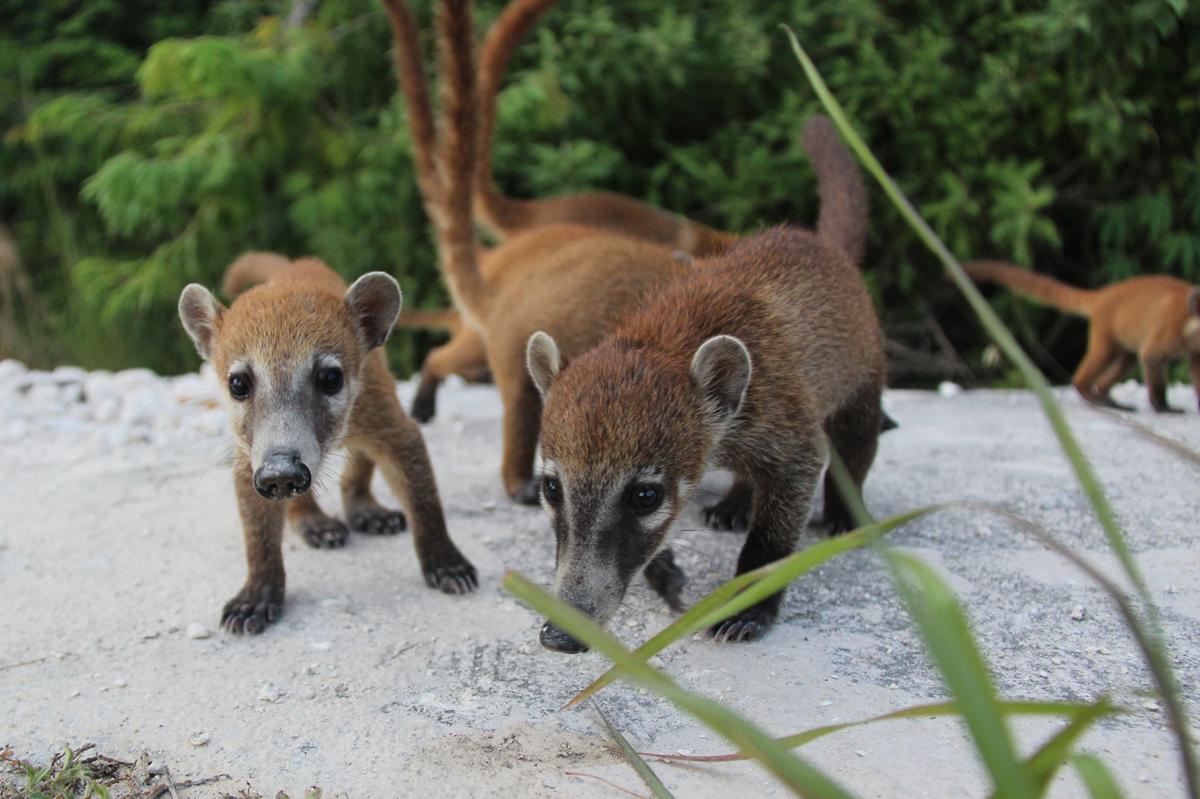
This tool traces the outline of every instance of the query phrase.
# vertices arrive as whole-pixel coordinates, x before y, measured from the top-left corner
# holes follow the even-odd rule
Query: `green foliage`
[[[1154,270],[1200,280],[1200,9],[1181,0],[1074,0],[896,4],[873,0],[709,0],[700,8],[683,2],[578,0],[554,9],[518,49],[501,100],[496,151],[497,178],[510,193],[530,197],[595,186],[640,196],[713,225],[743,231],[786,220],[809,224],[817,213],[811,171],[796,140],[801,122],[817,103],[794,83],[794,65],[775,28],[781,22],[794,27],[876,151],[956,255],[1010,257],[1086,285]],[[11,228],[46,311],[43,334],[61,356],[92,366],[147,365],[172,372],[195,364],[183,335],[172,335],[174,298],[187,279],[215,284],[230,258],[250,247],[321,256],[348,277],[379,267],[399,276],[409,301],[429,305],[445,301],[412,173],[404,114],[394,96],[389,29],[376,0],[324,0],[297,30],[286,28],[288,4],[243,0],[28,5],[2,0],[5,30],[0,36],[0,218]],[[897,324],[932,313],[964,351],[983,340],[957,309],[958,299],[895,212],[876,202],[867,266],[887,322]],[[420,353],[407,335],[390,347],[398,367],[411,369]],[[499,1],[480,3],[480,27],[495,17]],[[1043,333],[1053,317],[1034,310],[1031,329]],[[427,22],[428,1],[413,3]]]

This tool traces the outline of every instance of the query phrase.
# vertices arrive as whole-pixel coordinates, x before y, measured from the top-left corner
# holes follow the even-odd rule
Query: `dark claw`
[[[311,547],[331,549],[343,546],[349,537],[349,531],[345,524],[338,520],[330,517],[313,516],[301,522],[299,526],[299,530],[304,539]]]
[[[715,505],[705,508],[703,512],[706,525],[712,530],[720,532],[726,531],[733,532],[745,531],[748,527],[748,513],[742,508],[733,508],[726,506],[724,502],[720,502]]]
[[[762,637],[773,623],[775,614],[756,608],[750,608],[730,618],[716,624],[710,630],[710,634],[715,642],[720,643],[747,642],[756,640]]]
[[[402,512],[388,509],[378,505],[370,504],[357,507],[350,512],[349,519],[351,529],[356,532],[369,535],[396,535],[407,529],[407,520]]]
[[[475,568],[463,558],[458,564],[430,567],[425,573],[425,578],[428,585],[447,594],[458,595],[472,592],[478,585],[478,580]]]
[[[268,585],[257,588],[247,586],[225,605],[221,619],[221,627],[231,634],[257,635],[264,631],[267,625],[278,619],[282,613],[282,589]]]

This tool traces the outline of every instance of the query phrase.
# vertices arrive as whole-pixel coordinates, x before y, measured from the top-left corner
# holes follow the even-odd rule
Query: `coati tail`
[[[965,264],[964,269],[973,280],[999,283],[1033,300],[1058,309],[1064,312],[1086,317],[1090,315],[1092,302],[1096,292],[1078,288],[1013,265],[997,261],[975,261]]]
[[[474,187],[476,209],[484,223],[499,237],[506,237],[527,227],[532,223],[533,210],[527,201],[507,197],[496,188],[492,166],[492,146],[500,85],[512,54],[522,37],[557,0],[513,0],[504,9],[485,37],[480,54],[478,78],[479,115],[478,119],[477,156]]]
[[[275,253],[265,252],[249,252],[241,255],[232,263],[225,273],[222,290],[226,297],[233,298],[256,285],[268,282],[292,269],[292,262],[285,257]]]
[[[853,155],[842,142],[833,123],[824,115],[814,115],[807,120],[802,130],[802,143],[817,175],[820,209],[817,227],[817,235],[843,250],[855,264],[861,264],[864,253],[868,220],[868,200],[861,173]]]

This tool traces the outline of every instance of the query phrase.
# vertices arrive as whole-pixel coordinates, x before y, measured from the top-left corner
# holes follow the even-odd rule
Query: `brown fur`
[[[323,513],[308,492],[287,500],[264,498],[256,488],[255,436],[262,433],[271,412],[294,421],[299,413],[289,404],[283,408],[265,407],[275,386],[299,385],[322,358],[333,357],[345,375],[338,405],[325,406],[314,388],[288,396],[313,403],[312,419],[320,421],[310,433],[319,457],[340,446],[351,453],[342,481],[344,507],[353,527],[364,532],[398,532],[404,520],[375,502],[368,488],[372,471],[377,464],[408,515],[419,560],[427,583],[449,593],[469,592],[476,583],[475,572],[448,536],[429,459],[418,427],[406,417],[396,398],[395,385],[381,347],[399,309],[400,293],[355,291],[366,280],[395,283],[379,273],[361,278],[349,292],[339,277],[320,261],[305,258],[292,263],[272,253],[251,253],[237,260],[226,275],[225,288],[234,293],[262,280],[266,282],[243,293],[228,309],[219,305],[204,288],[191,284],[181,296],[180,313],[202,356],[211,361],[223,381],[235,370],[251,375],[255,391],[245,400],[230,399],[235,438],[235,486],[245,539],[248,575],[244,588],[225,605],[221,623],[232,632],[258,633],[282,612],[285,578],[282,557],[281,533],[285,514],[313,546],[338,546],[346,540],[346,526]]]
[[[1188,359],[1193,383],[1200,402],[1200,288],[1171,276],[1138,276],[1095,290],[1081,289],[1000,261],[975,261],[964,267],[973,280],[998,282],[1038,302],[1090,320],[1088,349],[1071,382],[1083,399],[1098,405],[1132,410],[1113,401],[1109,393],[1113,385],[1130,372],[1136,358],[1140,362],[1153,409],[1159,412],[1173,411],[1166,399],[1169,363],[1182,358]]]
[[[496,186],[492,169],[492,147],[499,90],[509,60],[518,42],[544,12],[555,5],[555,0],[512,0],[497,19],[483,42],[479,67],[479,98],[478,157],[475,174],[475,211],[496,238],[501,239],[547,224],[583,224],[610,230],[701,256],[716,254],[737,239],[734,235],[713,229],[626,196],[608,192],[584,192],[534,200],[522,200],[504,196]]]
[[[749,516],[749,533],[736,568],[740,574],[790,554],[807,519],[830,444],[860,489],[874,457],[881,423],[881,396],[886,374],[879,323],[863,278],[848,254],[861,252],[863,204],[842,204],[839,211],[822,212],[818,234],[778,227],[740,241],[718,256],[697,262],[696,268],[619,325],[611,336],[561,370],[558,342],[540,333],[528,342],[528,366],[545,400],[541,441],[552,499],[544,499],[554,521],[559,545],[556,579],[560,597],[603,621],[614,611],[632,574],[653,562],[663,551],[667,532],[707,468],[720,465],[738,475],[721,512]],[[761,636],[777,616],[780,594],[720,624],[714,631],[720,640],[749,640]],[[853,526],[852,514],[830,476],[825,482],[825,516],[834,531]],[[838,157],[820,182],[823,203],[834,182],[862,182],[852,159]],[[648,527],[626,503],[645,489],[666,497]],[[838,147],[826,120],[807,125],[806,146]],[[579,652],[578,642],[548,624],[541,637],[545,646]]]

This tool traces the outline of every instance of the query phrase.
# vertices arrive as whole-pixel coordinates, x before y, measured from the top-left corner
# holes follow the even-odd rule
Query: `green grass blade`
[[[1071,758],[1071,762],[1092,799],[1124,799],[1124,795],[1114,777],[1104,764],[1096,756],[1089,754],[1079,754]]]
[[[673,799],[673,796],[642,757],[629,743],[620,731],[615,727],[599,705],[593,701],[593,705],[609,735],[617,745],[625,758],[638,774],[656,799]]]
[[[1039,787],[1039,795],[1044,795],[1058,769],[1070,756],[1070,749],[1076,742],[1096,721],[1112,712],[1113,708],[1105,699],[1080,710],[1069,723],[1053,736],[1026,760],[1025,767]]]
[[[797,748],[820,738],[850,729],[892,720],[958,716],[960,711],[952,701],[917,705],[855,721],[821,726],[776,739],[779,743],[790,748]],[[1061,716],[1074,716],[1094,705],[1082,703],[1056,702],[1007,701],[997,701],[997,706],[1002,715]],[[671,762],[713,763],[745,760],[749,756],[742,752],[716,755],[693,755],[650,753],[642,752],[643,756]],[[1105,714],[1121,712],[1118,708],[1108,705]]]
[[[803,574],[844,552],[864,547],[902,525],[949,506],[938,505],[925,507],[894,516],[879,522],[821,542],[776,562],[739,576],[719,587],[699,601],[672,623],[636,649],[632,655],[645,661],[676,641],[702,630],[745,608],[749,607],[783,588]],[[615,679],[615,666],[594,681],[568,702],[566,707],[572,707],[592,696]]]
[[[1149,643],[1143,649],[1147,662],[1168,712],[1172,728],[1178,741],[1189,797],[1200,799],[1200,766],[1196,762],[1186,712],[1165,646],[1157,609],[1099,482],[1052,394],[1046,380],[979,292],[950,251],[912,205],[854,130],[840,105],[789,28],[781,25],[789,38],[793,50],[814,90],[845,140],[922,241],[941,261],[949,276],[966,298],[990,336],[1022,374],[1027,386],[1034,391],[1057,438],[1091,504],[1096,517],[1126,576],[1144,603],[1147,619],[1136,623],[1141,632],[1138,638]]]
[[[625,677],[666,699],[748,753],[798,795],[815,799],[849,799],[852,795],[825,774],[791,752],[743,716],[719,703],[684,690],[664,674],[638,658],[590,618],[542,590],[521,575],[509,571],[502,582],[505,588],[570,635],[609,658]]]
[[[953,593],[945,583],[929,566],[913,556],[895,551],[885,551],[884,555],[895,575],[897,588],[923,637],[930,654],[962,715],[999,796],[1013,799],[1036,796],[1033,781],[1017,757],[1016,749],[998,705],[990,674],[976,645],[967,620]]]

